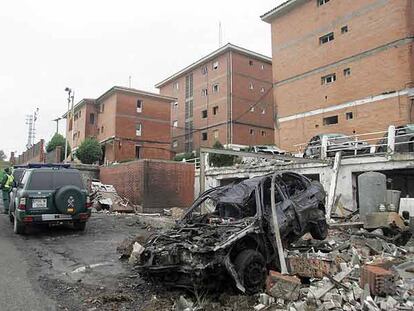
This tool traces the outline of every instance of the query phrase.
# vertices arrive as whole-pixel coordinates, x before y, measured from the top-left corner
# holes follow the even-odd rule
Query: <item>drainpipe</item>
[[[276,173],[272,175],[271,186],[271,203],[272,219],[273,229],[275,236],[279,260],[282,274],[288,274],[284,252],[280,234],[280,230],[278,222],[276,210],[275,195],[275,180],[277,175]]]

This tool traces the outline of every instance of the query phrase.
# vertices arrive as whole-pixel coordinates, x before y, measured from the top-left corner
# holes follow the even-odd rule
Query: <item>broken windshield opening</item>
[[[243,204],[230,203],[217,201],[209,197],[202,201],[192,209],[188,216],[188,221],[191,223],[220,223],[238,220],[248,217],[252,217],[256,215],[256,209],[255,192],[253,191],[247,201]]]

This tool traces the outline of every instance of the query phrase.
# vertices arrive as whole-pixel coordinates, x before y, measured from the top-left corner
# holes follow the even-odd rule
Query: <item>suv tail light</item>
[[[86,202],[85,207],[88,209],[92,207],[92,203],[89,196],[86,197]]]
[[[20,198],[20,201],[18,207],[19,210],[24,210],[22,211],[26,210],[26,198]]]

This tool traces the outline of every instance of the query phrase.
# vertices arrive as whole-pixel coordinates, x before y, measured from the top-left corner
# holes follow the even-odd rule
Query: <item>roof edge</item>
[[[216,50],[196,61],[174,74],[163,80],[155,85],[156,88],[159,88],[167,84],[173,80],[181,76],[204,63],[209,61],[222,54],[229,51],[235,51],[242,54],[247,55],[260,60],[267,62],[271,64],[272,62],[272,58],[256,52],[240,47],[230,43],[229,43],[224,46]]]
[[[74,105],[73,109],[74,111],[84,106],[84,105],[89,103],[94,104],[97,102],[95,101],[97,100],[88,98],[84,98],[76,104]],[[69,111],[66,111],[62,116],[62,118],[66,118],[67,115]]]
[[[139,89],[130,88],[119,86],[114,86],[111,88],[99,97],[96,99],[96,103],[111,95],[113,93],[118,91],[121,92],[139,95],[157,98],[163,100],[171,102],[176,101],[177,99],[173,97],[167,96],[162,95],[146,91],[138,90]]]
[[[265,22],[270,23],[277,17],[286,13],[292,9],[297,5],[299,5],[305,2],[307,0],[288,0],[271,10],[260,16],[261,20]]]

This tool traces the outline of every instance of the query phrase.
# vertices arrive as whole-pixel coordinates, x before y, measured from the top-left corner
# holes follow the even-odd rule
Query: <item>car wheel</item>
[[[325,240],[328,235],[328,225],[323,211],[319,210],[317,211],[317,216],[315,221],[311,224],[310,228],[310,232],[313,238],[319,240]]]
[[[236,258],[235,263],[235,267],[241,282],[245,288],[247,294],[254,294],[259,292],[263,290],[265,284],[267,272],[265,261],[262,255],[258,252],[254,250],[249,249],[241,252]]]
[[[86,227],[86,222],[76,222],[73,224],[73,228],[77,231],[84,231]]]
[[[14,226],[13,231],[14,229],[14,233],[19,234],[24,234],[25,232],[25,225],[20,222],[17,218],[18,217],[14,217],[14,221],[13,222]]]

